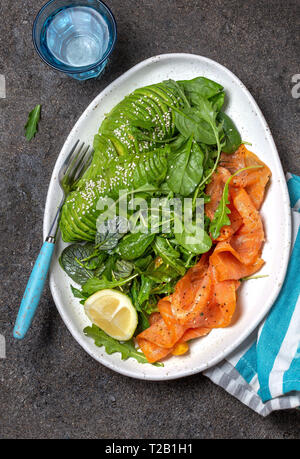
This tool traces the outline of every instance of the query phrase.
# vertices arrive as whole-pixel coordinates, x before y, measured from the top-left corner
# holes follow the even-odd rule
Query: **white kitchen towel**
[[[292,210],[292,232],[293,242],[290,259],[284,283],[279,295],[272,308],[264,321],[258,328],[243,344],[221,363],[204,372],[213,382],[219,385],[262,416],[266,416],[271,412],[275,410],[299,407],[300,403],[300,229],[300,177],[293,174],[287,173],[287,182]]]

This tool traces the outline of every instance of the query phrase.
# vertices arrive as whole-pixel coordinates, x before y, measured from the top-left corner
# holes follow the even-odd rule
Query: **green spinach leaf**
[[[192,135],[197,142],[202,142],[209,145],[216,145],[216,137],[213,129],[211,125],[204,119],[201,111],[198,106],[196,107],[187,108],[179,109],[174,109],[175,113],[175,125],[178,130],[184,137],[188,138]]]
[[[198,228],[197,224],[193,221],[187,222],[183,225],[181,221],[177,221],[178,226],[181,223],[182,232],[176,232],[175,235],[176,242],[184,248],[191,254],[195,255],[205,253],[209,251],[212,245],[212,240],[204,229],[205,228]]]
[[[203,77],[198,77],[191,80],[187,80],[179,81],[178,84],[183,88],[186,95],[192,105],[199,105],[199,99],[208,99],[223,91],[223,86],[222,86],[214,81]]]
[[[223,129],[225,137],[226,138],[221,140],[226,143],[222,147],[222,151],[226,153],[231,154],[236,151],[242,142],[241,136],[231,118],[223,112],[220,112],[217,118],[222,124]]]
[[[202,167],[204,155],[198,144],[193,139],[192,135],[183,146],[169,157],[169,166],[167,179],[167,183],[170,189],[175,193],[185,196],[189,196],[194,191],[201,179],[203,174],[203,167]]]
[[[219,93],[209,99],[212,104],[214,109],[217,113],[220,112],[221,109],[224,103],[225,98],[225,94],[226,93],[223,92]]]
[[[142,256],[148,247],[150,245],[151,245],[155,237],[155,234],[147,233],[143,233],[137,232],[139,233],[132,233],[123,238],[119,244],[117,249],[122,258],[126,260],[133,260]]]

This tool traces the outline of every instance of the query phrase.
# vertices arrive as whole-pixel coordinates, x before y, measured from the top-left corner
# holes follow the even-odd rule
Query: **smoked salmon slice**
[[[209,253],[202,255],[198,263],[190,269],[177,283],[173,294],[160,300],[158,304],[159,312],[153,313],[150,317],[150,326],[136,337],[136,341],[150,363],[160,360],[172,353],[176,346],[187,341],[207,335],[212,329],[229,326],[235,311],[237,290],[240,284],[240,280],[257,272],[265,264],[261,256],[262,248],[265,238],[263,225],[259,210],[264,199],[266,186],[271,175],[269,168],[254,154],[242,144],[237,151],[230,156],[222,152],[220,164],[206,188],[206,194],[210,197],[210,201],[205,205],[205,214],[211,221],[221,199],[225,184],[231,175],[243,168],[251,166],[259,166],[259,168],[245,170],[232,178],[229,185],[229,193],[230,225],[223,226],[217,239],[213,241],[214,246]]]
[[[212,220],[216,209],[221,199],[225,183],[227,181],[231,174],[225,167],[218,167],[215,173],[213,174],[211,182],[206,186],[206,194],[210,197],[210,201],[205,205],[205,214]]]
[[[234,154],[230,155],[223,153],[221,155],[220,165],[228,170],[232,174],[243,168],[254,166],[262,166],[261,168],[249,170],[243,172],[233,178],[232,183],[235,186],[242,187],[247,192],[256,208],[259,209],[264,199],[267,184],[271,176],[271,172],[267,165],[260,160],[257,156],[246,148],[243,143]]]
[[[151,342],[156,344],[160,347],[167,348],[172,348],[179,340],[184,333],[186,328],[181,325],[174,317],[172,313],[171,304],[169,300],[165,298],[159,301],[158,306],[160,313],[160,317],[153,322],[151,326],[139,334],[138,336]]]
[[[250,265],[246,265],[239,261],[227,248],[228,247],[220,244],[218,247],[218,251],[215,251],[211,257],[210,261],[215,268],[219,282],[230,279],[237,280],[250,276],[257,272],[263,266],[264,262],[261,258],[257,258],[257,259],[254,263]]]

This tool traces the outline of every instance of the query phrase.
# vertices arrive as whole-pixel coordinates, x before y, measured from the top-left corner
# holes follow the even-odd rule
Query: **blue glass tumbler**
[[[116,22],[111,11],[101,0],[51,0],[41,8],[35,19],[33,26],[33,40],[36,50],[43,61],[53,68],[62,72],[78,80],[84,80],[99,77],[103,72],[116,42],[117,34]]]

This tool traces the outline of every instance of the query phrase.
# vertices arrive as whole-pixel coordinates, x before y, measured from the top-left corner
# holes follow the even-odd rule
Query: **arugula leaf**
[[[227,205],[230,204],[229,199],[229,185],[233,177],[242,172],[249,169],[262,168],[261,164],[256,166],[251,166],[243,168],[239,170],[229,177],[226,182],[224,187],[221,199],[215,212],[212,221],[211,221],[209,230],[211,234],[212,239],[215,240],[220,235],[220,231],[223,226],[230,225],[231,222],[228,216],[231,212]]]
[[[35,135],[37,131],[37,128],[40,117],[41,109],[41,105],[39,104],[37,105],[36,105],[34,109],[29,113],[27,122],[24,128],[25,130],[25,136],[28,141],[30,141]]]
[[[136,277],[132,283],[132,285],[130,291],[130,295],[134,306],[138,312],[139,317],[137,330],[136,331],[137,334],[142,331],[148,328],[150,325],[147,314],[145,312],[141,307],[141,306],[138,299],[140,286],[139,282]]]
[[[150,293],[153,285],[153,281],[146,276],[145,275],[141,275],[141,285],[138,293],[137,300],[140,305],[141,305],[146,301],[149,299]]]
[[[94,277],[101,277],[106,279],[110,281],[114,280],[113,277],[113,271],[115,267],[116,261],[117,263],[118,255],[116,254],[111,254],[105,264],[104,268],[101,268],[100,272],[99,273],[97,269],[94,273]]]
[[[78,289],[71,285],[70,285],[72,293],[73,293],[74,297],[79,298],[85,300],[89,297],[88,296],[83,294],[81,290]]]
[[[210,224],[209,230],[212,238],[214,241],[220,235],[220,231],[223,226],[230,225],[231,222],[228,216],[231,212],[227,205],[231,204],[228,197],[229,193],[229,184],[233,176],[231,176],[226,182],[224,187],[222,196],[214,215],[213,219]]]
[[[156,298],[151,294],[151,292],[155,282],[151,279],[145,275],[141,275],[141,282],[135,278],[132,284],[130,292],[131,297],[134,305],[139,314],[139,322],[138,333],[144,330],[150,326],[149,320],[149,316],[154,312],[158,311]],[[154,298],[150,298],[151,295]]]
[[[121,354],[121,359],[126,361],[129,357],[136,359],[140,363],[149,363],[147,359],[144,354],[136,349],[132,340],[125,342],[120,342],[109,336],[107,334],[94,324],[90,327],[87,327],[83,330],[84,334],[94,340],[96,346],[100,347],[104,346],[106,352],[110,355],[117,352]],[[163,363],[155,363],[154,366],[163,366]]]
[[[189,196],[195,189],[202,177],[203,173],[203,167],[202,167],[204,155],[198,144],[193,139],[192,135],[185,144],[176,152],[169,156],[169,167],[167,181],[169,188],[175,193],[185,196]]]
[[[173,248],[167,239],[163,238],[164,237],[157,236],[155,240],[154,247],[155,252],[161,257],[166,264],[174,268],[180,276],[184,275],[186,270],[183,263],[180,259],[180,253]]]
[[[176,282],[178,281],[174,281],[174,280],[172,281],[167,283],[163,283],[156,285],[155,286],[152,290],[151,293],[155,295],[159,295],[161,294],[165,295],[169,295],[173,293],[175,288]]]
[[[142,272],[145,271],[151,262],[152,260],[152,256],[150,255],[148,255],[142,258],[136,259],[134,262],[135,267],[137,270]]]
[[[107,289],[112,289],[126,284],[139,275],[137,273],[127,277],[129,278],[114,280],[110,281],[104,277],[104,276],[100,279],[93,277],[88,279],[86,283],[82,286],[82,290],[83,294],[87,293],[85,294],[91,295],[96,292],[100,290]]]
[[[161,263],[159,264],[158,265],[157,260],[153,260],[149,266],[145,274],[151,279],[155,281],[155,282],[159,284],[164,283],[168,283],[174,280],[174,279],[177,280],[179,276],[178,272],[174,267],[164,263],[161,258]]]

